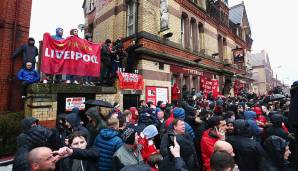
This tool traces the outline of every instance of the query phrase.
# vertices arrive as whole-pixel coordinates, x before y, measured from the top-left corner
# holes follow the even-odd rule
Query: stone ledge
[[[48,94],[67,93],[80,93],[99,94],[115,94],[117,91],[118,90],[114,87],[93,86],[74,85],[60,84],[50,84],[36,83],[38,84],[33,84],[28,87],[28,93],[37,94]]]

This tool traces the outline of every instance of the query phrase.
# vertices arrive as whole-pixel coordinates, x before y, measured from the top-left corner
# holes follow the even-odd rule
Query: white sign
[[[168,95],[168,88],[157,87],[156,90],[156,102],[161,101],[163,101],[165,103],[169,102]]]
[[[73,108],[79,108],[79,110],[84,110],[85,108],[85,103],[84,105],[85,99],[85,97],[69,97],[71,98],[66,98],[65,109],[67,111],[72,111]]]

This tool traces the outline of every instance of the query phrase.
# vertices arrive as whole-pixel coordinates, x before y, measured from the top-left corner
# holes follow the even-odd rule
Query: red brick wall
[[[29,31],[31,12],[32,0],[1,0],[0,3],[0,111],[18,111],[22,109],[23,105],[20,96],[20,83],[17,79],[16,75],[22,64],[22,57],[20,56],[14,61],[10,58],[12,53],[18,47],[24,43],[26,43],[29,35]],[[14,27],[16,21],[16,32],[14,32]],[[18,2],[18,6],[16,8],[16,2]],[[13,39],[15,34],[15,44]],[[17,12],[15,16],[16,10]]]

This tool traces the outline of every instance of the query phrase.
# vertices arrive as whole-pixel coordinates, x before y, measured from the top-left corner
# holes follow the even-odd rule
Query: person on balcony
[[[75,84],[79,84],[80,83],[76,80],[77,76],[73,75],[66,75],[66,84],[71,84],[71,83]],[[73,36],[78,37],[78,29],[71,29],[70,32],[70,36]]]
[[[18,78],[21,82],[22,80],[22,98],[25,98],[27,93],[27,87],[31,84],[39,82],[40,78],[39,73],[35,70],[32,67],[32,62],[26,62],[25,68],[22,68],[18,73]]]

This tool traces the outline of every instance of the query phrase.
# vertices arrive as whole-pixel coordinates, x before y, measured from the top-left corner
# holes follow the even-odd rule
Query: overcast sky
[[[282,1],[272,0],[244,0],[252,32],[252,37],[254,40],[251,53],[258,52],[263,49],[268,52],[271,64],[274,71],[274,76],[277,72],[278,79],[284,80],[285,83],[291,85],[293,81],[298,80],[298,61],[295,49],[298,49],[297,44],[294,40],[298,40],[297,32],[298,28],[297,20],[298,12],[297,8],[298,4],[298,0],[286,0]],[[48,32],[54,35],[57,26],[64,28],[65,37],[69,35],[69,30],[73,28],[77,28],[79,24],[84,23],[84,19],[82,6],[83,0],[33,0],[30,30],[30,36],[35,37],[36,40],[41,40],[44,32]],[[242,0],[229,0],[229,5],[231,6],[242,2]],[[82,36],[82,32],[78,35]]]

